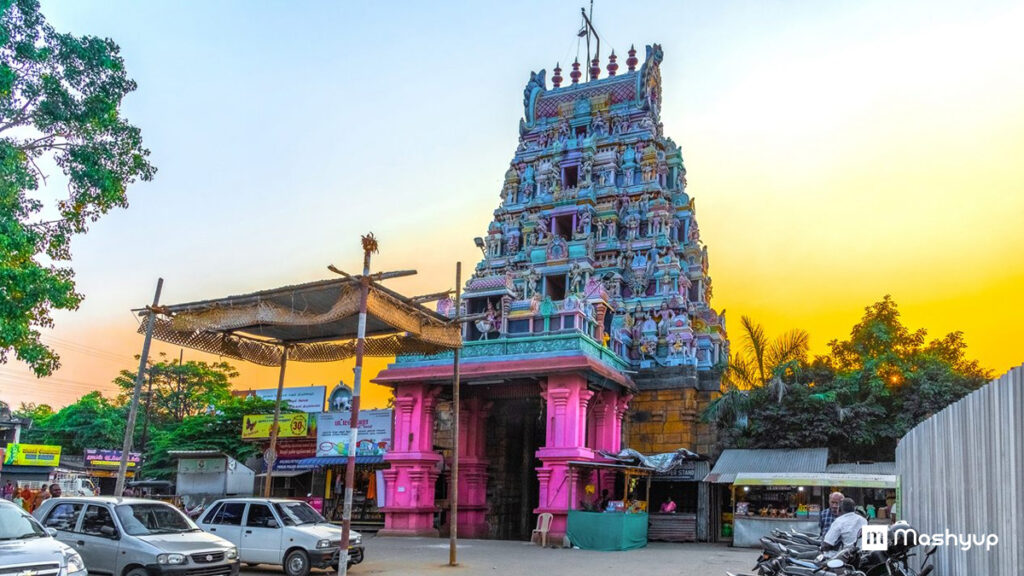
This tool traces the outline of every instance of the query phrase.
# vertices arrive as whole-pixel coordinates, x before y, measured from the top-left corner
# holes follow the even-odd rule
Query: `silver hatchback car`
[[[55,530],[57,539],[75,549],[81,556],[90,575],[127,576],[236,576],[239,568],[237,549],[224,539],[204,532],[176,508],[165,503],[146,499],[102,497],[72,497],[47,499],[33,514],[47,529]]]

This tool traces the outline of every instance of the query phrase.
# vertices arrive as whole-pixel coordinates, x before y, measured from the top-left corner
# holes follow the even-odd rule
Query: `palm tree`
[[[723,388],[746,390],[768,386],[774,389],[784,390],[784,384],[779,376],[786,367],[793,366],[806,359],[809,349],[809,333],[800,329],[793,329],[772,340],[767,336],[763,327],[747,316],[741,316],[743,349],[733,355],[723,374]]]
[[[722,396],[712,401],[702,415],[703,421],[715,421],[723,428],[746,427],[749,404],[748,391],[758,388],[767,388],[779,403],[787,391],[787,386],[781,376],[789,369],[795,369],[806,359],[809,349],[809,333],[800,329],[793,329],[772,340],[767,336],[763,327],[747,316],[741,316],[743,349],[733,354],[723,373],[721,383]]]

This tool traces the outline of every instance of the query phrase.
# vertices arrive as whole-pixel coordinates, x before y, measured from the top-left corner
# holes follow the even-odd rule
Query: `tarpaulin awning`
[[[355,356],[361,282],[353,277],[320,281],[211,300],[158,307],[153,336],[160,340],[218,355],[247,361],[266,366],[279,366],[286,346],[289,360],[304,362],[332,362]],[[461,329],[447,318],[395,292],[371,282],[367,299],[366,356],[390,357],[399,353],[432,354],[461,346]],[[143,334],[147,325],[144,321],[138,329]]]
[[[306,458],[299,461],[299,466],[307,466],[318,467],[336,465],[346,465],[348,461],[348,456],[323,456]],[[355,458],[355,464],[377,464],[383,462],[383,455],[357,455]]]
[[[667,474],[682,467],[686,461],[706,460],[705,457],[681,447],[673,452],[654,454],[649,456],[632,449],[626,448],[617,453],[611,453],[603,451],[598,451],[602,456],[616,461],[640,465],[654,470],[656,474]]]
[[[748,474],[737,474],[733,483],[738,486],[824,486],[895,489],[897,485],[897,475],[841,473],[750,473]]]

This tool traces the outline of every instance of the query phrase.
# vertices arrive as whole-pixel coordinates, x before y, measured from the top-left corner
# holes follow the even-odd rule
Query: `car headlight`
[[[226,551],[226,558],[230,560],[237,559],[238,555],[237,548],[233,547]]]
[[[185,556],[181,554],[173,553],[168,554],[159,554],[157,557],[157,563],[165,565],[177,565],[184,564],[186,560]]]
[[[357,546],[361,544],[361,535],[352,535],[350,538],[350,545],[355,546]]]
[[[317,542],[316,547],[318,549],[323,549],[330,548],[331,546],[331,541],[327,539],[322,539]]]
[[[66,551],[64,555],[66,569],[66,573],[69,575],[85,572],[84,562],[81,556],[75,551]]]

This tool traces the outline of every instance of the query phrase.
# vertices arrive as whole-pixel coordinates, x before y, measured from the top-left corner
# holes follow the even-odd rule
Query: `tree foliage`
[[[849,339],[829,342],[830,353],[808,362],[805,357],[793,356],[780,363],[757,363],[757,348],[769,352],[761,327],[745,318],[743,324],[747,340],[746,357],[732,364],[747,368],[747,372],[731,369],[725,392],[703,415],[717,424],[722,447],[777,448],[829,447],[834,460],[892,460],[898,440],[920,422],[984,384],[991,377],[976,361],[968,360],[962,332],[955,332],[927,343],[926,330],[911,330],[902,324],[896,303],[888,296],[866,308],[863,318],[852,328]]]
[[[60,366],[58,355],[41,342],[39,328],[52,326],[51,309],[76,310],[83,296],[75,291],[72,268],[55,264],[70,259],[71,237],[86,232],[89,224],[115,207],[127,207],[126,188],[135,180],[151,180],[156,170],[147,160],[149,151],[143,147],[140,130],[125,120],[119,112],[123,97],[137,88],[128,76],[117,45],[109,39],[55,32],[39,11],[38,0],[0,0],[0,172],[0,363],[6,362],[11,351],[38,375],[49,375]],[[46,176],[40,165],[54,164],[67,177],[67,193],[52,206],[41,200],[37,193]],[[43,221],[43,213],[56,215],[56,219]]]
[[[72,404],[55,413],[47,413],[46,407],[25,407],[17,413],[21,416],[34,417],[33,426],[22,434],[22,439],[25,443],[58,445],[62,446],[65,453],[82,454],[86,448],[118,448],[122,445],[126,416],[125,407],[106,398],[99,392],[91,392]],[[35,420],[36,416],[41,416],[40,420]]]
[[[149,396],[149,418],[158,423],[168,423],[181,422],[185,417],[197,415],[212,406],[219,406],[229,398],[231,379],[239,375],[234,367],[225,362],[208,363],[200,361],[189,361],[181,364],[176,358],[170,361],[163,359],[159,362],[148,362],[142,392]],[[129,402],[133,393],[137,371],[123,370],[115,381],[122,391],[121,402]]]

